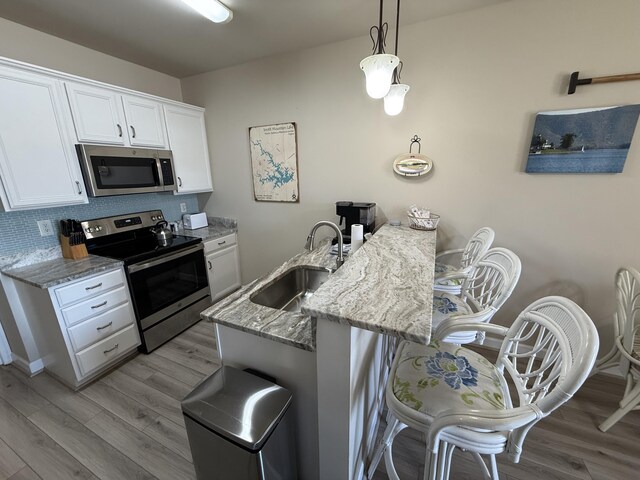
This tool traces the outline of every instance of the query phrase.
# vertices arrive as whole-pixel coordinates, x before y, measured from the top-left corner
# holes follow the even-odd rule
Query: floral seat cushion
[[[632,346],[632,350],[631,354],[635,359],[640,360],[640,330],[638,330],[635,335],[634,340],[634,342]]]
[[[443,279],[438,277],[446,274],[459,271],[459,269],[451,265],[437,262],[435,264],[435,283],[440,285],[455,286],[459,286],[463,283],[461,279]]]
[[[409,408],[433,417],[446,410],[459,408],[490,409],[500,410],[506,408],[504,396],[506,382],[494,365],[478,353],[457,345],[434,341],[428,346],[407,342],[403,343],[398,353],[399,361],[393,380],[393,392],[396,398]]]
[[[459,297],[453,294],[436,292],[433,297],[432,328],[434,329],[445,319],[472,313],[472,311],[468,305]]]

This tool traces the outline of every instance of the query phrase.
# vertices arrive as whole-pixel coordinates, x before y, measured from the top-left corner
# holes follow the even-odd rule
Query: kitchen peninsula
[[[330,243],[324,242],[313,251],[299,254],[263,278],[253,282],[202,313],[203,318],[216,323],[220,353],[223,363],[242,368],[254,368],[270,375],[293,393],[298,451],[299,477],[307,479],[361,479],[374,444],[388,366],[390,339],[398,338],[428,344],[431,334],[432,293],[435,256],[436,233],[383,225],[371,239],[318,287],[312,295],[303,298],[297,311],[280,310],[255,303],[259,293],[281,280],[292,268],[304,266],[312,269],[335,268],[335,257],[329,256]]]

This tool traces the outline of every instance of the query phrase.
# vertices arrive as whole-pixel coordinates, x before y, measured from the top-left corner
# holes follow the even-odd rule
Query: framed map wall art
[[[297,156],[297,136],[295,123],[283,123],[279,124],[251,127],[249,131],[254,197],[256,201],[287,202],[299,202],[299,186]]]

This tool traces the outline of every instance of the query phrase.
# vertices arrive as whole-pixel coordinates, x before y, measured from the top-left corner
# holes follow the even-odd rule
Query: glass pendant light
[[[393,72],[393,81],[388,92],[384,98],[384,108],[386,115],[395,116],[402,112],[404,104],[404,98],[410,88],[409,86],[400,82],[400,76],[403,64],[400,62]],[[396,29],[395,50],[396,55],[397,57],[398,49],[399,23],[400,5],[400,0],[397,0],[397,7]]]
[[[364,71],[366,79],[366,90],[368,95],[376,100],[385,97],[389,91],[392,82],[393,72],[400,63],[399,59],[396,55],[386,54],[384,49],[388,28],[388,24],[382,22],[383,14],[383,0],[380,1],[379,25],[370,27],[370,36],[374,44],[373,50],[373,54],[367,57],[360,62],[360,68]]]
[[[404,99],[407,92],[409,91],[410,87],[405,84],[394,83],[391,86],[388,94],[384,98],[384,110],[387,115],[395,116],[402,112],[404,104]]]

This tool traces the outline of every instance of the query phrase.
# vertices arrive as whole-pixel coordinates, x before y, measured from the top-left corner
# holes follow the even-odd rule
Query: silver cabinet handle
[[[96,328],[97,331],[100,331],[109,327],[112,325],[113,321],[112,321],[107,324]],[[117,348],[117,345],[116,346]]]
[[[107,305],[108,301],[105,301],[101,303],[96,305],[91,306],[91,309],[96,309],[104,306]]]
[[[178,186],[181,187],[182,187],[182,181],[180,176],[176,177],[178,178]]]
[[[218,245],[222,245],[226,244],[226,241],[221,241],[223,242],[218,242]]]
[[[135,129],[133,125],[130,126],[132,133],[132,137],[135,138],[136,138],[136,134]]]
[[[118,136],[121,138],[123,136],[123,132],[122,128],[120,124],[115,125],[117,126],[118,132]]]
[[[102,352],[105,354],[105,355],[115,350],[119,347],[119,344],[115,344],[113,347]]]
[[[92,290],[98,288],[102,286],[102,282],[99,283],[90,287],[85,287],[85,290],[90,291],[88,290]]]
[[[207,261],[209,270],[212,270],[212,266],[211,261]]]
[[[79,196],[80,194],[81,196],[82,192],[80,185],[80,182],[76,180],[75,182],[77,186]]]

